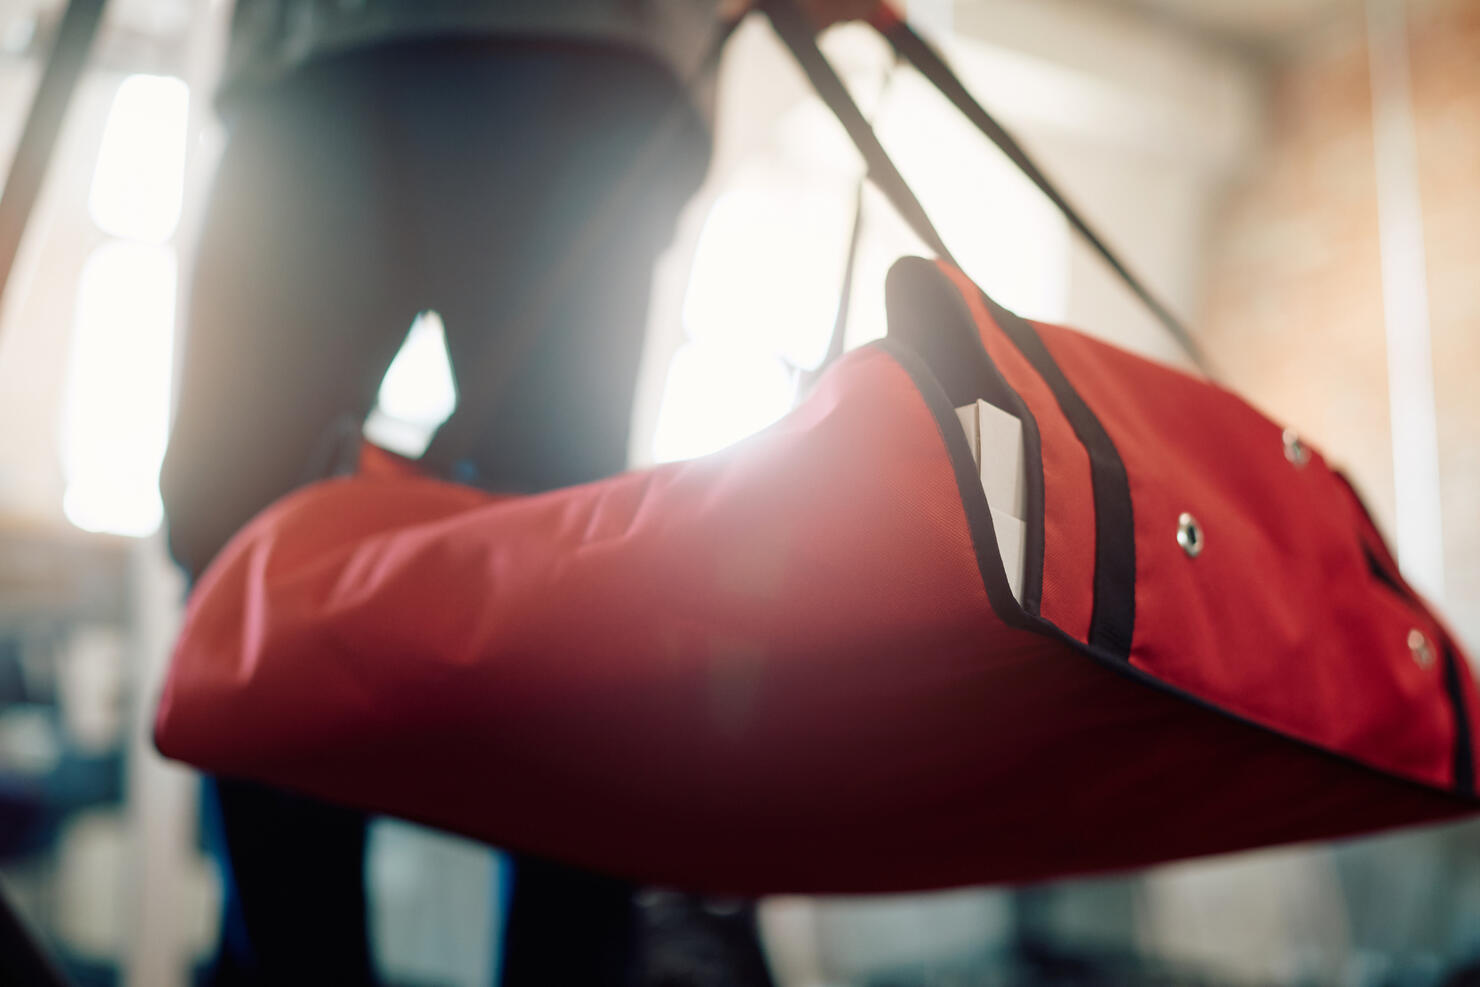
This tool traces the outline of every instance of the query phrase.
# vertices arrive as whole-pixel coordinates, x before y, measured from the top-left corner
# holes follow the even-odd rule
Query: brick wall
[[[1354,476],[1384,528],[1391,533],[1394,505],[1368,58],[1361,6],[1353,4],[1345,17],[1295,49],[1274,69],[1270,91],[1271,129],[1264,147],[1231,191],[1215,225],[1202,321],[1209,349],[1226,379],[1274,417],[1297,428]],[[1480,1],[1436,0],[1413,7],[1409,26],[1414,109],[1428,269],[1441,464],[1447,613],[1472,650],[1480,650]]]

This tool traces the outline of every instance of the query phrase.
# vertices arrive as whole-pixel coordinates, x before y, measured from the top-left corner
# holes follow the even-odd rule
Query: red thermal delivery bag
[[[500,497],[402,470],[371,470],[305,487],[269,507],[235,537],[195,586],[158,710],[155,739],[164,754],[218,774],[249,778],[643,881],[728,893],[887,891],[1040,879],[1439,819],[1475,811],[1477,694],[1466,659],[1450,632],[1408,585],[1351,487],[1315,450],[1223,388],[1064,328],[1028,322],[999,307],[948,261],[900,260],[888,278],[889,336],[837,359],[799,406],[772,427],[720,453],[534,496]],[[982,400],[1021,423],[1024,496],[1021,584],[1014,593],[973,449],[955,410]]]

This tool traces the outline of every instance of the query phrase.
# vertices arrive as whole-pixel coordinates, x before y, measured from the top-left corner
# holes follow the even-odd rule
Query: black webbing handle
[[[106,0],[70,0],[58,24],[55,40],[33,98],[0,198],[0,296],[2,300],[30,216],[38,196],[69,104],[84,66],[103,13]]]
[[[834,322],[823,358],[817,366],[811,370],[799,369],[798,396],[807,395],[828,368],[844,353],[852,305],[852,297],[862,239],[866,187],[869,179],[866,172],[859,176],[855,187],[850,230],[845,257],[843,278],[839,290],[839,299]],[[898,62],[895,58],[884,78],[878,97],[881,104],[893,80]]]
[[[912,65],[930,82],[984,135],[1015,164],[1059,210],[1070,224],[1096,251],[1152,313],[1199,368],[1205,367],[1205,361],[1194,339],[1172,312],[1129,269],[1065,198],[1011,134],[974,98],[938,52],[886,4],[881,3],[870,22],[890,44],[899,57]]]
[[[1104,242],[1058,190],[1009,132],[975,100],[941,56],[885,3],[880,3],[870,21],[900,57],[918,70],[1035,184],[1132,290],[1200,369],[1207,366],[1195,341],[1168,308],[1157,299]],[[824,102],[837,117],[864,158],[873,181],[926,244],[946,260],[952,259],[913,192],[909,189],[816,42],[815,29],[794,0],[761,0],[760,5]]]
[[[761,0],[756,4],[766,14],[778,36],[789,50],[825,104],[842,125],[864,160],[869,177],[925,244],[942,258],[954,263],[952,256],[921,204],[879,141],[873,129],[818,46],[815,38],[816,28],[794,0]]]

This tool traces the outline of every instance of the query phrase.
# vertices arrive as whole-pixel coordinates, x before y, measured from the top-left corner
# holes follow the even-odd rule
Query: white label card
[[[1018,418],[985,401],[978,400],[975,405],[956,409],[973,455],[991,514],[1000,553],[1012,593],[1020,602],[1026,532],[1026,490],[1022,425]]]

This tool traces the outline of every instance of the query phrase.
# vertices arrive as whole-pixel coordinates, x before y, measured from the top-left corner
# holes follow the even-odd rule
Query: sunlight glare
[[[413,323],[404,343],[383,378],[376,405],[365,425],[365,437],[385,448],[412,458],[421,456],[437,429],[450,417],[457,404],[456,385],[446,346],[445,331],[440,315],[434,311],[420,313]]]
[[[69,521],[85,530],[146,537],[158,528],[163,514],[157,480],[167,441],[175,312],[176,266],[172,249],[148,244],[113,243],[102,246],[89,257],[80,279],[63,415],[62,460],[66,485],[62,506]]]
[[[117,237],[154,243],[166,241],[175,231],[181,214],[185,160],[189,87],[179,78],[149,75],[131,75],[118,86],[106,123],[88,200],[89,213],[100,229]]]

